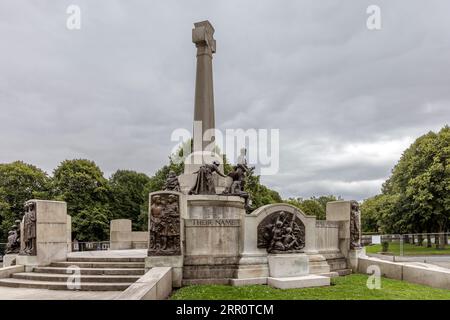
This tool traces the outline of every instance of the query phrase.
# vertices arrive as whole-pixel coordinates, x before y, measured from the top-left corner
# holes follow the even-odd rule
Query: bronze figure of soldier
[[[25,212],[23,220],[24,226],[24,233],[23,235],[25,247],[22,253],[24,255],[36,255],[36,204],[32,202],[25,205]]]

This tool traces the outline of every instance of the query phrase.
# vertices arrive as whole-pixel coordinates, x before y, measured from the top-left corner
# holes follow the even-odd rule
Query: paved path
[[[121,293],[121,291],[86,291],[50,290],[42,289],[20,288],[0,287],[0,300],[111,300]],[[131,258],[140,257],[147,257],[147,249],[135,249],[133,250],[116,250],[94,251],[74,252],[68,254],[68,257],[73,257],[77,258],[82,257],[97,257],[114,258],[133,257]]]
[[[147,256],[147,249],[131,249],[129,250],[108,250],[94,251],[72,252],[68,254],[68,257],[75,258],[85,257],[87,258],[92,257],[96,257],[125,258],[127,257],[132,258],[143,258]]]
[[[77,291],[55,290],[36,289],[24,288],[18,288],[0,287],[0,300],[110,300],[114,298],[122,292],[119,291]]]

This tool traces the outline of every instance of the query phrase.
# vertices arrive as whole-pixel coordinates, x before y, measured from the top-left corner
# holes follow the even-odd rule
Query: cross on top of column
[[[209,49],[211,54],[216,52],[216,41],[213,37],[215,31],[213,27],[210,22],[207,20],[200,22],[194,23],[195,28],[192,31],[192,41],[196,44],[197,48],[201,47],[205,47]]]

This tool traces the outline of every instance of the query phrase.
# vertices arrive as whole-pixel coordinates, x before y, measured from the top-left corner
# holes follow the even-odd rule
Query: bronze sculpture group
[[[8,234],[8,240],[7,247],[5,253],[10,254],[16,254],[33,256],[37,254],[36,235],[36,203],[31,201],[24,204],[23,228],[23,232],[21,232],[21,221],[17,219]],[[23,241],[23,248],[21,248],[21,244]]]
[[[296,217],[294,213],[287,213],[283,211],[273,213],[265,218],[258,226],[258,248],[266,248],[268,253],[290,253],[301,252],[305,245],[305,227],[298,217]]]

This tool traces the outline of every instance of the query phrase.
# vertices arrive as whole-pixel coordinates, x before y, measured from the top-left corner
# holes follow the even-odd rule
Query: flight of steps
[[[33,288],[57,290],[69,290],[67,279],[74,276],[73,266],[79,267],[79,277],[81,288],[73,290],[96,291],[123,291],[140,278],[145,272],[145,265],[144,258],[130,258],[90,257],[88,258],[68,258],[68,260],[63,262],[54,262],[50,266],[42,267],[36,267],[30,272],[15,273],[9,278],[0,279],[0,286],[20,288]],[[68,283],[74,285],[73,281]]]
[[[330,267],[330,272],[339,274],[337,275],[339,276],[343,276],[348,275],[352,273],[352,270],[348,267],[346,259],[340,252],[336,253],[337,252],[333,252],[331,253],[322,253]]]

